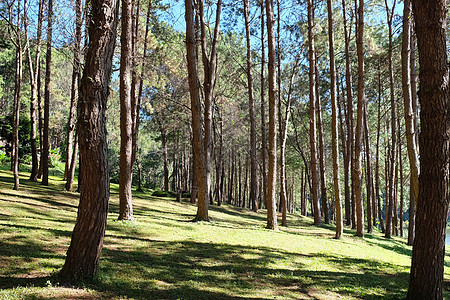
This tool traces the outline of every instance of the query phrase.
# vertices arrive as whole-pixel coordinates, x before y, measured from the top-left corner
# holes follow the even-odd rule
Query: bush
[[[60,162],[60,158],[61,158],[59,151],[59,148],[54,149],[50,150],[49,151],[49,167],[52,168],[56,167]]]
[[[2,165],[9,161],[9,157],[7,155],[5,150],[1,149],[0,150],[0,164]]]
[[[161,191],[157,190],[152,193],[152,196],[159,197],[176,197],[176,193],[172,191],[167,192],[165,191]]]

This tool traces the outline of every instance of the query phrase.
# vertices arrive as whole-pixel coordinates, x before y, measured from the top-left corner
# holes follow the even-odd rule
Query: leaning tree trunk
[[[420,122],[421,130],[419,138],[420,152],[420,165],[419,194],[417,203],[416,222],[416,234],[413,247],[408,299],[443,299],[443,279],[445,248],[446,223],[449,204],[448,191],[449,169],[449,156],[450,142],[448,135],[450,124],[450,119],[448,114],[449,90],[449,75],[446,39],[447,0],[432,1],[414,0],[413,5],[418,45],[420,70],[419,77],[420,84],[419,97],[421,108]]]
[[[276,203],[276,162],[277,158],[276,151],[277,148],[276,143],[276,86],[276,55],[275,51],[274,14],[273,1],[269,0],[265,0],[266,7],[268,42],[268,70],[269,92],[269,126],[268,137],[269,141],[268,156],[268,182],[267,205],[267,228],[277,231],[278,229]]]
[[[363,109],[365,100],[364,73],[364,0],[359,0],[357,23],[357,45],[358,67],[358,92],[357,115],[357,119],[355,139],[355,154],[354,171],[355,192],[356,214],[356,234],[360,237],[364,237],[364,211],[362,195],[362,166],[361,159],[362,155],[363,129]]]
[[[316,119],[316,95],[315,62],[316,56],[315,58],[313,23],[314,16],[313,7],[313,0],[308,0],[308,30],[309,52],[309,86],[310,104],[309,108],[310,120],[310,134],[309,136],[311,152],[311,167],[312,187],[311,189],[312,201],[314,208],[314,225],[321,225],[321,217],[318,190],[317,158],[317,147],[316,140],[317,142]]]
[[[48,0],[48,18],[47,41],[46,66],[46,70],[44,92],[44,113],[43,136],[43,152],[41,156],[42,164],[42,185],[48,185],[49,175],[49,119],[50,107],[49,109],[50,101],[50,87],[51,75],[52,53],[52,34],[53,4],[53,0]]]
[[[83,180],[77,219],[65,263],[60,273],[60,277],[63,282],[75,282],[84,278],[91,278],[97,273],[100,255],[103,245],[108,210],[109,192],[109,177],[107,155],[106,122],[105,115],[109,90],[109,86],[116,35],[116,31],[118,20],[119,0],[92,0],[90,10],[89,43],[87,47],[86,60],[80,87],[80,94],[78,106],[79,116],[77,126],[79,138],[80,156],[80,163]]]

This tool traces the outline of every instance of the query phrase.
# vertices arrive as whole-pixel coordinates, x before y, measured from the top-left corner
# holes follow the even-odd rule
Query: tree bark
[[[358,92],[357,115],[357,119],[355,139],[355,157],[353,174],[354,174],[355,197],[356,209],[356,233],[358,237],[364,237],[364,211],[362,195],[362,165],[361,160],[363,129],[363,109],[365,101],[364,66],[364,0],[359,0],[357,23],[357,45],[358,67]]]
[[[419,186],[419,164],[416,141],[415,120],[415,113],[413,109],[413,104],[411,80],[411,43],[414,42],[411,35],[412,30],[411,17],[412,19],[411,4],[411,0],[405,0],[404,4],[403,17],[402,51],[402,86],[404,105],[404,110],[406,133],[407,148],[410,171],[410,188],[412,191],[410,199],[409,221],[411,230],[408,231],[408,245],[412,245],[414,238],[413,227],[414,229],[415,211],[415,205],[418,198]]]
[[[336,231],[335,238],[337,239],[341,238],[343,231],[343,224],[341,206],[341,197],[339,171],[339,149],[338,126],[338,108],[337,101],[338,95],[336,89],[336,71],[335,60],[334,37],[333,5],[332,0],[327,0],[328,30],[330,65],[330,91],[332,110],[332,149],[333,171],[333,181],[334,195],[336,214]]]
[[[389,187],[387,197],[386,220],[386,226],[385,237],[390,239],[391,235],[392,219],[392,214],[395,194],[395,188],[394,183],[397,157],[397,144],[396,121],[396,108],[395,97],[394,76],[392,54],[393,50],[392,37],[393,36],[392,29],[392,24],[394,12],[396,1],[394,1],[393,6],[391,11],[388,5],[387,0],[385,0],[388,27],[389,31],[388,35],[389,41],[388,55],[389,71],[389,80],[391,111],[391,139],[392,143],[390,157]]]
[[[256,170],[257,172],[256,149],[256,125],[253,92],[252,64],[251,47],[250,23],[249,14],[249,0],[244,0],[244,7],[245,29],[246,33],[247,63],[247,85],[248,90],[249,102],[250,132],[250,198],[249,200],[252,204],[252,211],[258,211],[257,200],[257,177]]]
[[[380,194],[380,176],[379,172],[380,164],[379,159],[380,161],[380,141],[381,119],[381,96],[382,92],[381,69],[381,58],[378,64],[378,101],[377,124],[377,132],[376,151],[375,174],[375,189],[379,222],[382,233],[386,232],[385,230],[382,213],[382,208]]]
[[[269,141],[268,156],[268,184],[267,207],[267,224],[266,228],[278,231],[276,201],[276,171],[277,169],[276,164],[277,157],[276,153],[277,145],[276,120],[277,115],[276,108],[276,62],[275,43],[274,22],[275,24],[274,15],[273,0],[265,0],[266,6],[268,41],[268,70],[269,92],[269,126],[268,137]]]
[[[448,195],[449,165],[449,143],[448,134],[450,122],[448,110],[449,88],[449,74],[446,41],[447,0],[432,1],[414,0],[413,6],[417,39],[418,43],[420,71],[419,76],[420,85],[419,94],[421,109],[420,121],[421,129],[419,139],[421,164],[420,165],[419,192],[416,217],[416,234],[413,248],[408,299],[443,299],[442,287],[444,266],[446,225],[449,202]]]
[[[316,87],[315,64],[316,57],[315,57],[313,24],[314,16],[313,0],[307,0],[308,10],[308,30],[309,52],[309,88],[310,104],[309,108],[310,122],[310,136],[309,134],[311,157],[311,172],[312,184],[311,191],[312,201],[314,208],[314,225],[321,225],[321,217],[319,200],[318,189],[317,159],[317,147],[316,143],[317,139],[316,122]]]
[[[28,35],[27,26],[25,26],[25,32],[27,36],[27,54],[30,76],[31,93],[30,106],[30,139],[32,162],[32,167],[30,176],[29,180],[37,183],[37,178],[39,165],[37,145],[37,118],[36,111],[38,91],[38,78],[40,70],[41,41],[42,39],[42,27],[44,15],[44,0],[39,0],[37,32],[36,43],[36,48],[35,50],[36,54],[35,58],[34,67],[30,48]]]
[[[62,282],[75,282],[85,278],[91,278],[97,273],[100,255],[103,245],[108,210],[109,192],[109,177],[107,156],[106,123],[105,113],[109,91],[109,85],[118,19],[119,0],[92,0],[90,10],[89,43],[87,49],[85,66],[80,86],[80,94],[78,106],[79,116],[77,126],[79,136],[80,154],[80,163],[83,180],[77,219],[65,263],[59,275]]]
[[[133,146],[132,137],[132,119],[131,78],[132,56],[132,30],[133,24],[132,20],[133,6],[133,0],[121,0],[122,4],[121,21],[121,47],[120,70],[120,133],[121,131],[120,156],[119,187],[119,220],[133,220],[132,191],[132,150]]]
[[[355,228],[356,224],[355,211],[355,203],[354,174],[353,170],[354,164],[354,146],[355,140],[354,131],[353,108],[353,88],[351,68],[350,45],[350,35],[347,24],[346,9],[346,4],[345,0],[342,0],[342,4],[344,27],[346,71],[345,75],[346,81],[347,107],[348,106],[346,117],[347,133],[347,158],[349,166],[351,181],[350,185],[351,189],[350,197],[345,197],[345,207],[346,225]]]
[[[76,112],[77,108],[76,106],[78,95],[78,89],[81,67],[81,49],[82,27],[82,0],[76,0],[75,2],[76,22],[76,29],[73,54],[74,55],[73,64],[72,80],[71,95],[71,99],[69,111],[69,117],[67,125],[67,135],[65,167],[64,179],[69,180],[68,175],[69,175],[72,156],[72,152],[74,151],[74,137],[76,117]]]
[[[264,19],[264,4],[265,0],[261,0],[260,6],[261,8],[260,19],[261,17],[261,83],[261,131],[261,148],[262,166],[261,170],[263,187],[262,185],[265,206],[267,207],[267,179],[266,165],[267,157],[267,145],[266,134],[265,99],[265,45],[265,39],[264,28],[265,24]]]

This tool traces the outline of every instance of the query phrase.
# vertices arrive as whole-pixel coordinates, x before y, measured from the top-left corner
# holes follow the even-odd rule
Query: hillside
[[[386,240],[379,233],[367,234],[364,240],[357,239],[351,230],[346,230],[342,240],[334,240],[333,226],[314,227],[310,218],[290,215],[288,221],[289,227],[273,232],[265,229],[265,210],[255,213],[225,205],[221,207],[211,206],[211,223],[192,223],[196,207],[187,202],[177,203],[173,199],[152,197],[150,193],[134,193],[134,207],[135,223],[117,222],[118,202],[117,186],[112,186],[110,209],[104,247],[98,276],[91,282],[86,282],[79,288],[59,286],[55,274],[63,264],[77,212],[78,194],[63,192],[62,178],[52,177],[49,188],[26,180],[28,173],[21,174],[21,191],[12,191],[12,177],[8,171],[0,171],[0,299],[369,299],[373,298],[400,299],[405,297],[408,285],[411,248],[400,238]],[[450,260],[446,257],[445,280],[446,297],[450,298]]]

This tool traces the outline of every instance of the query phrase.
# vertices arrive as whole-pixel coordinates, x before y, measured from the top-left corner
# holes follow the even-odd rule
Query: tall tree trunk
[[[120,130],[121,134],[120,153],[119,191],[119,220],[133,220],[132,193],[132,149],[133,145],[132,140],[132,113],[131,84],[132,50],[132,31],[133,21],[132,23],[133,4],[134,0],[122,0],[121,27],[121,47],[120,70]]]
[[[380,164],[380,152],[379,154],[380,146],[380,141],[381,119],[381,96],[382,92],[381,69],[381,57],[378,64],[378,102],[377,125],[376,157],[375,168],[375,183],[376,197],[378,214],[378,218],[380,225],[380,227],[383,234],[385,230],[382,213],[382,208],[380,194],[380,176],[379,172]]]
[[[18,0],[17,5],[17,25],[16,34],[14,43],[16,48],[16,72],[15,76],[14,97],[13,120],[13,140],[12,163],[12,169],[14,177],[14,184],[13,189],[18,191],[20,182],[19,177],[19,140],[20,102],[22,81],[23,69],[22,41],[21,34],[22,27],[21,6],[21,2],[22,1]],[[24,7],[26,11],[26,0],[25,0]],[[12,15],[12,12],[9,13]]]
[[[73,64],[72,80],[71,95],[71,99],[69,111],[69,117],[67,125],[66,156],[65,162],[65,166],[64,179],[68,180],[68,176],[71,163],[72,155],[74,148],[74,136],[76,116],[77,107],[76,106],[78,95],[78,89],[81,67],[81,49],[82,27],[82,0],[76,0],[75,2],[76,22],[76,29],[73,54],[74,55]]]
[[[294,81],[297,70],[298,60],[296,60],[293,68],[290,80],[285,111],[282,117],[281,110],[281,104],[279,108],[280,132],[280,191],[281,197],[282,219],[282,226],[287,226],[287,221],[288,197],[287,187],[286,164],[285,160],[286,144],[288,129],[289,120],[291,112],[291,103]]]
[[[314,11],[313,0],[307,0],[308,12],[308,24],[309,58],[309,86],[310,104],[309,108],[310,120],[310,136],[309,136],[311,152],[311,170],[312,184],[311,191],[312,201],[314,208],[314,225],[321,225],[321,217],[318,190],[317,158],[317,147],[316,143],[317,139],[316,124],[316,90],[315,61],[316,59],[314,45]]]
[[[416,234],[413,248],[408,299],[442,299],[443,295],[442,287],[444,266],[446,225],[449,202],[448,193],[449,167],[449,142],[448,135],[449,121],[448,110],[449,88],[449,75],[446,39],[447,0],[431,1],[415,0],[413,4],[418,45],[420,71],[419,76],[420,84],[419,97],[421,108],[420,120],[421,130],[419,138],[420,154],[420,162],[419,194],[417,203],[416,222]]]
[[[396,1],[393,2],[392,9],[389,9],[387,0],[385,0],[386,11],[387,15],[387,20],[389,32],[389,44],[388,53],[390,93],[391,113],[391,139],[392,143],[390,157],[389,189],[387,197],[386,220],[386,225],[385,238],[391,238],[392,215],[395,189],[394,184],[396,166],[397,146],[396,119],[396,111],[394,79],[393,61],[392,54],[393,50],[392,37],[393,39],[392,24],[393,18]]]
[[[353,169],[354,163],[354,139],[353,102],[353,88],[351,68],[350,45],[350,33],[347,25],[346,8],[346,4],[345,0],[342,0],[342,4],[344,27],[345,50],[346,70],[345,76],[346,82],[347,106],[348,106],[346,118],[347,132],[347,158],[349,165],[351,180],[351,190],[350,197],[345,197],[345,205],[346,225],[355,228],[356,224],[355,211],[355,195],[354,182],[355,182]]]
[[[167,193],[169,190],[169,166],[168,157],[167,140],[167,136],[166,129],[161,124],[161,140],[163,152],[164,168],[164,189]]]
[[[322,203],[322,209],[325,223],[329,224],[330,220],[330,216],[326,186],[325,165],[325,154],[324,143],[323,130],[322,111],[319,86],[320,86],[319,77],[319,73],[318,69],[317,60],[316,61],[315,67],[316,69],[315,73],[316,79],[316,100],[317,120],[317,124],[319,143],[319,152],[320,184],[320,188],[321,192],[320,192]]]
[[[260,81],[261,87],[261,146],[262,168],[261,167],[262,177],[262,186],[265,205],[267,208],[267,174],[266,170],[267,152],[266,130],[265,105],[265,75],[264,77],[265,69],[265,39],[264,28],[265,24],[264,19],[264,4],[265,0],[261,0],[260,6],[261,10],[260,16],[261,20],[261,83]]]
[[[118,21],[119,0],[92,0],[90,10],[89,43],[87,49],[85,66],[80,86],[80,94],[78,106],[79,116],[77,126],[79,136],[81,171],[84,175],[77,218],[70,245],[64,265],[59,275],[62,282],[76,282],[84,278],[91,278],[97,273],[100,255],[103,245],[108,210],[109,192],[109,177],[107,156],[106,123],[105,111],[106,111],[116,34],[116,29]]]
[[[406,133],[407,149],[410,168],[410,188],[412,191],[410,199],[409,223],[410,229],[408,232],[408,245],[412,245],[414,239],[414,235],[415,205],[418,198],[419,186],[419,164],[416,141],[415,120],[415,113],[413,109],[413,104],[411,80],[411,43],[414,42],[411,35],[412,30],[411,17],[411,0],[405,0],[404,4],[403,17],[402,51],[402,86],[404,105],[404,110]]]
[[[33,68],[33,63],[29,41],[27,26],[25,26],[25,33],[27,36],[27,54],[30,76],[31,93],[30,106],[30,139],[32,162],[32,167],[30,176],[29,180],[35,182],[37,181],[38,170],[39,166],[37,144],[37,118],[36,111],[38,91],[38,78],[40,70],[41,38],[42,40],[42,27],[44,16],[44,0],[39,0],[38,19],[37,29],[36,46],[35,53],[36,51],[34,66]],[[28,22],[24,23],[27,24]]]
[[[338,95],[336,89],[336,70],[335,61],[334,38],[334,34],[333,5],[332,0],[327,0],[328,28],[329,47],[330,65],[330,88],[332,111],[332,148],[333,170],[333,185],[336,214],[336,233],[335,238],[340,239],[343,233],[343,224],[341,206],[341,197],[339,171],[339,160],[338,115]]]
[[[357,45],[358,67],[358,92],[357,115],[357,119],[355,139],[355,146],[354,177],[355,192],[356,214],[356,234],[360,237],[364,237],[364,211],[362,195],[362,169],[361,157],[363,137],[363,110],[365,101],[364,66],[364,0],[359,0],[357,23]]]
[[[369,127],[368,120],[367,103],[365,103],[364,108],[364,131],[366,151],[366,175],[367,197],[367,229],[368,233],[372,233],[373,229],[372,227],[373,225],[372,219],[375,219],[375,210],[373,205],[375,201],[374,196],[373,178],[372,163],[372,159],[370,145]]]
[[[277,231],[278,229],[276,207],[276,169],[277,171],[276,163],[277,157],[276,152],[277,148],[276,125],[276,76],[277,78],[276,69],[275,36],[274,29],[274,15],[273,0],[265,0],[266,6],[268,40],[268,70],[269,92],[269,128],[268,137],[269,141],[268,156],[268,184],[267,207],[267,228]]]
[[[247,57],[247,80],[249,100],[250,131],[250,198],[249,200],[252,204],[252,210],[257,212],[257,175],[256,146],[256,125],[254,104],[253,91],[252,64],[250,32],[249,5],[249,0],[244,0],[244,9],[245,25],[246,35]]]
[[[42,168],[43,166],[42,173],[43,171],[42,182],[43,185],[48,185],[49,175],[49,125],[50,86],[51,76],[52,54],[52,39],[53,7],[53,0],[48,0],[48,14],[47,43],[46,64],[46,68],[44,98],[44,108],[43,141],[42,139],[43,147],[43,153],[41,154]]]
[[[66,191],[72,192],[73,190],[73,181],[75,172],[75,168],[77,160],[78,152],[78,135],[77,131],[75,131],[75,135],[74,144],[73,142],[74,149],[72,153],[72,157],[70,161],[71,163],[69,167],[66,184],[65,185]]]

